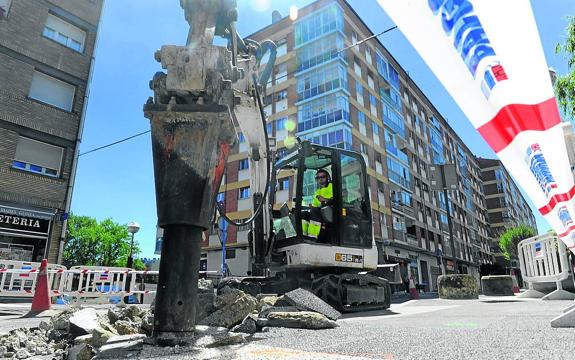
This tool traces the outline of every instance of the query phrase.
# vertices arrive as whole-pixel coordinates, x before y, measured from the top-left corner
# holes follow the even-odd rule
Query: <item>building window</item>
[[[38,100],[47,104],[52,105],[67,111],[72,111],[75,92],[75,86],[62,81],[42,73],[35,70],[30,88],[29,97]]]
[[[359,129],[361,134],[364,135],[366,135],[366,123],[365,114],[359,110],[358,115]]]
[[[325,37],[297,50],[297,71],[302,71],[314,67],[332,60],[338,58],[345,61],[345,51],[341,51],[344,47],[344,39],[341,34],[335,33]]]
[[[239,142],[241,143],[245,142],[245,135],[244,137],[243,133],[239,133],[238,138],[239,138]]]
[[[359,81],[356,81],[356,98],[359,104],[363,106],[364,104],[363,91],[363,87]]]
[[[281,191],[290,189],[289,188],[289,178],[283,178],[285,179],[280,179],[279,182],[278,190]]]
[[[361,73],[361,67],[358,63],[354,61],[354,71],[360,78],[362,74]]]
[[[315,144],[319,144],[321,145],[335,147],[348,150],[352,150],[352,137],[351,132],[347,125],[342,125],[337,126],[326,129],[321,131],[311,133],[306,135],[302,135],[302,139],[307,140]]]
[[[244,159],[239,161],[239,170],[245,170],[249,169],[249,161],[248,159]]]
[[[244,187],[239,189],[239,199],[246,199],[250,197],[250,188],[248,187]]]
[[[304,20],[296,23],[294,37],[296,46],[302,45],[302,44],[320,37],[330,32],[335,31],[343,32],[344,28],[344,19],[343,10],[338,5],[334,4],[322,9],[305,18]]]
[[[0,18],[5,17],[9,16],[8,15],[12,0],[0,0]]]
[[[389,81],[388,64],[386,60],[382,54],[378,51],[376,51],[376,65],[378,72],[384,79]]]
[[[225,201],[225,193],[223,192],[221,192],[217,194],[216,202],[220,203]]]
[[[48,144],[24,137],[20,137],[18,142],[14,159],[12,163],[12,167],[18,169],[49,176],[56,177],[60,176],[60,171],[64,149],[60,147]]]
[[[279,41],[278,41],[276,53],[276,58],[278,58],[286,54],[287,54],[287,44],[286,40],[281,40]]]
[[[376,117],[378,116],[377,109],[377,99],[374,95],[370,93],[369,95],[370,105],[370,111],[372,115]]]
[[[236,249],[234,249],[226,248],[225,254],[225,258],[228,259],[235,259],[236,257]]]
[[[352,46],[353,45],[355,45],[358,41],[358,37],[356,32],[354,31],[353,30],[351,37]]]
[[[368,64],[372,64],[372,55],[371,50],[367,45],[365,48],[365,53],[366,59]]]
[[[298,132],[302,132],[339,121],[344,121],[349,123],[349,104],[347,98],[339,94],[323,97],[304,104],[298,107]]]
[[[378,146],[379,144],[379,127],[376,123],[372,121],[371,125],[371,129],[373,133],[373,140]]]
[[[347,71],[342,65],[336,65],[323,68],[308,74],[298,80],[297,89],[298,101],[311,98],[327,92],[341,88],[342,89],[347,89]]]
[[[375,90],[375,85],[373,77],[370,75],[368,75],[368,85],[371,89]]]
[[[288,118],[287,117],[283,117],[276,120],[276,131],[278,131],[278,132],[283,130],[286,129],[287,122]]]
[[[277,113],[285,110],[288,108],[287,91],[288,90],[283,90],[276,93],[275,98],[275,112]]]
[[[43,30],[43,36],[53,40],[67,47],[79,52],[83,52],[86,35],[86,32],[62,19],[51,14],[49,14],[46,20],[45,26]]]
[[[275,77],[275,83],[276,85],[286,81],[287,79],[287,63],[283,63],[277,66],[277,71]]]

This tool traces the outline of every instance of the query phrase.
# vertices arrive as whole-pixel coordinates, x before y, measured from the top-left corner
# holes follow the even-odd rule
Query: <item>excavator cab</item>
[[[276,163],[273,180],[276,185],[274,204],[283,204],[273,210],[273,226],[275,235],[274,248],[280,248],[296,244],[304,243],[368,249],[372,247],[372,220],[365,163],[363,157],[357,153],[337,148],[320,146],[303,141],[296,151],[292,152]],[[318,200],[318,195],[323,201]]]

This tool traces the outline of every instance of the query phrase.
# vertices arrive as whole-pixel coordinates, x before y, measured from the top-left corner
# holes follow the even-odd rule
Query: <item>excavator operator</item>
[[[318,238],[322,229],[322,218],[320,210],[321,207],[329,205],[333,197],[333,189],[329,173],[326,169],[318,169],[315,175],[315,179],[317,183],[317,187],[312,202],[310,211],[302,215],[302,229],[303,235],[316,239]]]

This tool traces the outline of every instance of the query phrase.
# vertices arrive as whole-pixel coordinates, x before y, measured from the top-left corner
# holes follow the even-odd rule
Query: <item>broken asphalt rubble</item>
[[[103,309],[72,307],[39,324],[37,328],[24,328],[13,330],[6,334],[0,334],[0,358],[25,359],[31,358],[46,359],[69,359],[73,360],[135,358],[143,349],[145,344],[153,344],[152,332],[153,328],[153,310],[132,305],[125,307],[113,307],[102,313]],[[203,348],[209,348],[244,343],[248,337],[269,327],[281,327],[311,329],[327,329],[337,327],[336,321],[341,314],[310,292],[300,288],[280,296],[260,294],[255,297],[240,290],[227,286],[219,289],[217,296],[211,281],[200,279],[199,285],[196,314],[196,336],[193,346]]]

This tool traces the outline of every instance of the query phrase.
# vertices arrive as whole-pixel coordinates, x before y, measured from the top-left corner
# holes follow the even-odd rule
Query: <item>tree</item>
[[[520,225],[520,226],[509,229],[502,234],[499,239],[499,246],[504,255],[505,259],[509,260],[514,259],[518,259],[518,254],[517,250],[518,246],[518,243],[522,240],[535,236],[536,234],[534,229],[530,227],[524,225]]]
[[[116,223],[109,218],[100,222],[91,217],[70,215],[68,222],[68,228],[64,250],[64,264],[67,266],[85,265],[114,266],[122,267],[126,265],[130,250],[131,237],[127,230],[127,226]],[[135,241],[133,246],[132,253],[135,258],[140,251],[137,242]],[[141,269],[145,268],[141,260],[137,259],[134,263],[134,268]]]
[[[575,16],[568,17],[567,38],[563,45],[557,44],[556,49],[556,53],[563,53],[567,55],[567,61],[569,70],[567,74],[562,76],[557,76],[555,88],[559,106],[563,111],[565,116],[572,119],[575,115]]]

